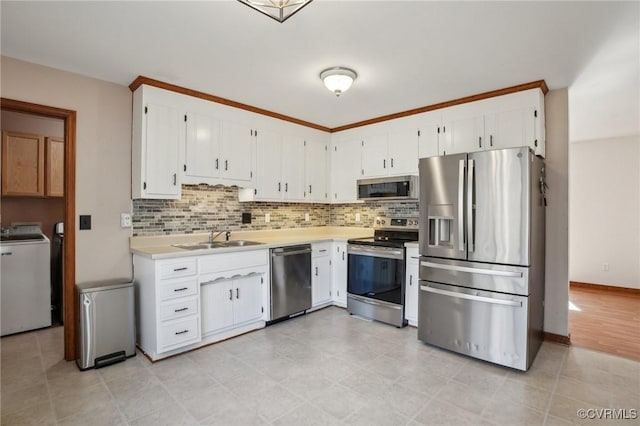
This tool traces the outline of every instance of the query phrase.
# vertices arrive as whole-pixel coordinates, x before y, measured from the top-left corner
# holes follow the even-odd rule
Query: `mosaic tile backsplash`
[[[243,230],[263,230],[323,226],[327,225],[340,226],[372,227],[374,218],[378,216],[395,216],[418,217],[418,206],[417,202],[389,203],[342,204],[329,205],[325,204],[257,202],[238,202],[238,187],[198,185],[183,185],[181,200],[133,200],[133,236],[149,236],[207,232],[213,229],[234,231]],[[250,224],[242,224],[242,213],[250,213],[252,220]],[[265,222],[265,213],[270,214],[270,222]],[[360,213],[360,221],[356,223],[356,213]],[[305,221],[305,213],[309,214],[309,221]]]

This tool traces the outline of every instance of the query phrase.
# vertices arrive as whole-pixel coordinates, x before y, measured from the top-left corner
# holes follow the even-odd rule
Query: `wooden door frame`
[[[64,156],[64,201],[65,205],[64,222],[64,241],[63,262],[64,266],[63,289],[64,351],[65,360],[70,361],[76,359],[76,344],[75,339],[76,329],[77,307],[75,301],[75,238],[76,234],[75,207],[76,190],[75,183],[76,133],[76,111],[53,107],[0,97],[0,109],[41,116],[62,119],[64,123],[64,139],[65,143]]]

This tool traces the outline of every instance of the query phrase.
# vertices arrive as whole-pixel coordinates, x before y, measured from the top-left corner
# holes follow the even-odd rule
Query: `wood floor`
[[[569,328],[572,344],[640,361],[640,294],[623,293],[595,288],[586,288],[571,286],[570,293]]]

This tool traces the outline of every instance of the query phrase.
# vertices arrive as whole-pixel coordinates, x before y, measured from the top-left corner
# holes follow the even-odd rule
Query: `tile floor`
[[[640,409],[640,363],[594,351],[545,343],[530,371],[525,374],[464,357],[422,344],[416,338],[416,329],[409,327],[400,329],[351,317],[340,308],[329,308],[208,347],[153,364],[140,354],[124,362],[101,369],[79,372],[74,363],[62,361],[62,327],[1,338],[1,424],[102,425],[176,425],[201,424],[244,425],[312,425],[316,424],[393,425],[500,425],[625,424],[640,424],[640,420],[579,420],[577,409],[613,408],[626,410],[627,417],[632,417],[632,409]]]

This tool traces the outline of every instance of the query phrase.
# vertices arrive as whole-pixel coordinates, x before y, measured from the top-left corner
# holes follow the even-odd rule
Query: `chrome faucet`
[[[216,232],[215,230],[212,230],[209,235],[209,243],[213,243],[215,239],[216,238],[222,234],[223,234],[224,232],[226,241],[229,241],[231,233],[231,231],[230,230],[224,231],[220,231]]]

